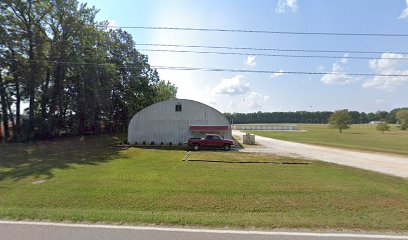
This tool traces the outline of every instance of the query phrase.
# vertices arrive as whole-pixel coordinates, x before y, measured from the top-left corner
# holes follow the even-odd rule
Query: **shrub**
[[[386,123],[379,123],[376,127],[376,128],[378,131],[382,131],[383,135],[385,131],[389,131],[390,130],[390,126]]]

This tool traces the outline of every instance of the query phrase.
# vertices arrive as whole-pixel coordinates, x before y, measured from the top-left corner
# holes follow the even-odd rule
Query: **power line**
[[[343,58],[348,59],[371,60],[408,60],[408,58],[406,57],[400,57],[402,58],[394,57],[383,57],[383,58],[363,56],[339,56],[317,55],[294,55],[278,54],[256,53],[231,52],[208,51],[202,51],[182,50],[160,49],[137,49],[140,51],[161,52],[184,53],[208,54],[231,55],[257,56],[276,57],[299,58],[315,58],[336,59]]]
[[[177,50],[161,49],[137,49],[140,51],[164,52],[183,53],[209,54],[230,55],[258,56],[275,57],[301,58],[315,58],[338,59],[342,58],[349,59],[372,60],[399,60],[404,61],[408,60],[408,57],[403,57],[399,58],[395,57],[386,57],[380,58],[376,57],[356,56],[338,56],[316,55],[294,55],[276,54],[254,53],[230,52],[206,51]],[[45,62],[59,64],[87,65],[112,65],[116,63],[105,63],[101,64],[95,63],[89,63],[79,62],[65,61],[43,60],[31,60],[25,59],[24,61],[31,62],[29,61],[36,62]],[[19,59],[5,59],[0,61],[15,61]]]
[[[222,32],[245,33],[270,34],[298,35],[312,35],[335,36],[353,36],[374,37],[408,37],[408,34],[400,33],[357,33],[335,32],[314,32],[292,31],[281,31],[259,30],[232,29],[207,28],[200,28],[178,27],[163,27],[141,26],[108,26],[108,28],[131,29],[136,29],[159,30],[165,30],[188,31],[194,31],[217,32]]]
[[[306,52],[329,53],[339,53],[362,54],[381,54],[385,52],[389,52],[397,54],[408,54],[408,52],[400,51],[367,51],[345,50],[323,50],[301,49],[291,49],[269,48],[263,48],[241,47],[218,46],[202,45],[191,45],[169,44],[165,44],[145,43],[134,44],[136,45],[143,46],[168,47],[172,47],[193,48],[200,48],[217,49],[240,50],[266,51],[290,52]]]
[[[366,73],[353,73],[331,72],[319,72],[297,71],[286,71],[264,70],[235,69],[217,68],[191,67],[175,66],[160,66],[150,65],[150,67],[154,69],[165,70],[190,71],[200,71],[223,72],[246,73],[261,73],[276,74],[274,73],[283,74],[310,75],[333,75],[356,76],[384,77],[408,77],[408,74],[388,74]],[[63,64],[84,65],[107,66],[111,66],[113,65],[119,69],[144,69],[147,65],[135,64],[126,64],[117,65],[113,63],[89,63],[75,62],[65,61],[39,60],[24,60],[30,62],[44,62],[58,64]],[[0,61],[13,61],[18,59],[1,59]]]
[[[117,66],[126,67],[130,65],[118,65],[114,63],[100,63],[84,62],[64,61],[59,61],[42,59],[32,60],[28,59],[24,59],[23,61],[30,62],[49,63],[54,64],[73,65],[81,65],[108,66]],[[0,59],[0,62],[15,61],[19,61],[22,59],[13,59],[7,58],[9,59]],[[140,66],[140,68],[143,68],[147,66],[151,66],[148,64],[144,65],[140,64],[131,64],[131,66]]]
[[[197,71],[202,71],[223,72],[246,73],[264,73],[273,74],[277,73],[278,74],[286,74],[309,75],[334,75],[357,76],[368,76],[375,77],[373,76],[382,77],[408,77],[408,74],[387,74],[365,73],[353,73],[331,72],[318,72],[296,71],[285,71],[263,70],[258,70],[236,69],[213,68],[186,67],[180,67],[158,66],[150,66],[156,69],[170,70],[174,70]]]

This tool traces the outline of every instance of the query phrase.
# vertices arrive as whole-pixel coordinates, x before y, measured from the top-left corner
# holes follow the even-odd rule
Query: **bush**
[[[402,109],[404,110],[401,110],[396,113],[396,117],[400,123],[401,124],[401,128],[402,130],[406,130],[408,127],[408,110],[406,109]]]
[[[376,127],[376,128],[378,131],[382,131],[383,135],[385,131],[389,131],[390,130],[390,126],[386,123],[379,123]]]

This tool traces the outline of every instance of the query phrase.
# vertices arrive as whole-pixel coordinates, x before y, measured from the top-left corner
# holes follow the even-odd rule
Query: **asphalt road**
[[[350,233],[286,232],[280,231],[272,232],[250,231],[226,230],[195,229],[189,228],[140,227],[136,226],[112,225],[73,224],[61,223],[33,222],[5,221],[0,221],[0,240],[73,240],[71,239],[80,240],[147,240],[162,240],[166,239],[189,240],[203,240],[207,239],[216,240],[262,240],[266,239],[273,240],[302,240],[323,239],[338,240],[351,239],[355,240],[370,239],[403,239],[407,240],[408,236],[396,235]]]
[[[392,154],[368,152],[353,150],[340,149],[293,142],[263,137],[257,135],[255,138],[257,145],[251,146],[246,146],[246,148],[239,151],[246,152],[269,153],[278,155],[303,158],[313,160],[317,160],[359,168],[374,171],[404,178],[408,178],[408,157]],[[245,133],[233,129],[233,135],[237,135],[242,137]]]

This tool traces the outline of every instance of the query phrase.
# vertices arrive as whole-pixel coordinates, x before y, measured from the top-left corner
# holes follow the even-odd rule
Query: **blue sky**
[[[408,106],[408,78],[394,77],[350,77],[346,73],[408,74],[408,60],[391,60],[385,58],[408,58],[408,55],[400,54],[395,52],[408,52],[407,37],[322,36],[230,33],[187,31],[125,29],[132,34],[136,43],[146,43],[266,48],[293,49],[379,51],[382,53],[369,55],[346,53],[333,53],[334,59],[312,58],[290,58],[278,57],[202,54],[186,53],[142,52],[149,56],[150,65],[284,71],[336,72],[341,75],[304,75],[215,72],[159,70],[161,78],[173,82],[178,88],[178,98],[192,99],[206,103],[224,112],[287,111],[307,110],[316,111],[344,109],[363,111],[391,110],[397,107]],[[181,27],[285,31],[373,33],[408,33],[408,0],[278,0],[262,1],[227,0],[219,1],[199,0],[160,1],[124,0],[116,1],[86,0],[88,4],[100,10],[97,20],[108,20],[112,26],[126,26]],[[378,59],[346,59],[353,56],[367,56]],[[312,55],[315,53],[282,53],[285,54]],[[143,48],[159,48],[153,47],[139,46]],[[177,49],[168,47],[160,49]],[[277,52],[261,52],[272,54]]]

